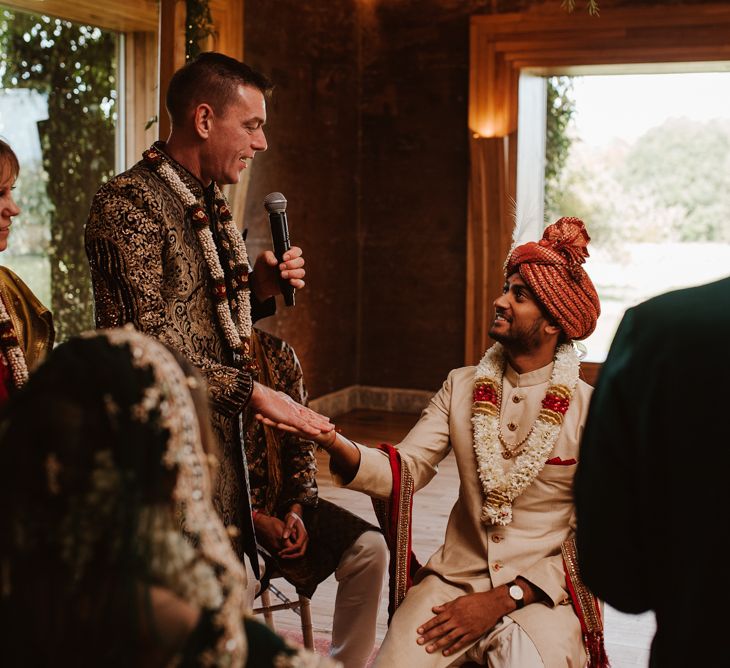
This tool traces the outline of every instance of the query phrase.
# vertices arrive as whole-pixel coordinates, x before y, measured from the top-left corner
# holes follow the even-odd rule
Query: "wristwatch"
[[[524,597],[524,591],[521,586],[514,581],[512,581],[507,584],[509,596],[515,601],[517,609],[523,608],[525,604]]]

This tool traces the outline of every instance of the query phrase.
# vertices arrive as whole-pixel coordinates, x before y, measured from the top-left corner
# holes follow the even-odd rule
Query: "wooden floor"
[[[441,545],[449,512],[458,494],[458,475],[453,455],[449,455],[443,462],[435,479],[414,497],[413,526],[413,549],[422,564]],[[607,607],[605,627],[607,652],[613,668],[647,667],[650,642],[654,632],[654,619],[651,613],[638,616],[626,615]],[[417,415],[359,410],[341,416],[336,420],[337,426],[345,435],[361,443],[372,445],[382,442],[398,443],[417,420]],[[359,493],[334,487],[330,480],[327,454],[318,453],[318,480],[321,497],[333,501],[377,525],[369,497]],[[318,587],[311,604],[315,636],[320,639],[318,648],[324,644],[323,640],[329,637],[337,583],[332,575]],[[284,610],[274,614],[276,629],[288,635],[300,631],[300,619],[294,612]],[[381,602],[377,628],[377,642],[381,642],[387,629],[387,603],[385,597]],[[294,589],[280,578],[273,583],[288,596],[295,597]]]

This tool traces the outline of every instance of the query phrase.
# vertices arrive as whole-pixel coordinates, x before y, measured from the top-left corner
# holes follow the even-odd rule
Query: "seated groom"
[[[574,569],[575,557],[571,539],[575,529],[572,484],[592,388],[579,379],[580,365],[571,340],[585,338],[594,330],[600,309],[597,293],[583,267],[589,238],[581,220],[564,217],[547,228],[541,241],[517,246],[508,257],[503,294],[495,300],[495,315],[489,334],[498,342],[488,349],[478,366],[453,370],[411,431],[396,449],[404,469],[410,472],[417,491],[435,476],[438,464],[453,448],[460,476],[459,495],[449,517],[444,543],[415,575],[413,584],[396,610],[375,666],[438,668],[471,661],[494,667],[533,668],[586,665],[588,649],[594,666],[606,665],[596,600],[582,586]],[[385,501],[391,497],[393,454],[355,444],[333,431],[314,439],[331,454],[330,465],[338,483]]]

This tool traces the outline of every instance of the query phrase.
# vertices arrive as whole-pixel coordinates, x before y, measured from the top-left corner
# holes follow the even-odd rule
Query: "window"
[[[14,9],[0,8],[0,50],[5,56],[0,66],[0,134],[18,154],[21,169],[15,193],[22,212],[16,219],[2,263],[15,270],[54,314],[58,342],[94,326],[91,287],[83,240],[83,231],[92,198],[99,186],[115,173],[137,160],[142,149],[156,139],[156,127],[146,127],[148,119],[157,116],[157,64],[156,47],[157,7],[147,0],[132,0],[123,6],[89,8],[87,3],[47,1],[43,7],[59,16],[36,15],[22,10],[38,3],[14,2]]]
[[[595,333],[586,340],[588,361],[602,362],[625,309],[660,293],[723,278],[730,270],[730,73],[723,72],[565,77],[550,80],[549,89],[562,91],[548,113],[570,119],[561,136],[548,142],[545,213],[548,223],[565,214],[583,218],[592,237],[591,256],[585,264],[601,297],[602,313]],[[549,151],[566,148],[563,161],[555,167]]]

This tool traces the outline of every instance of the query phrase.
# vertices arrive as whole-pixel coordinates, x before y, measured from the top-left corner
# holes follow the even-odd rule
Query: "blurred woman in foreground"
[[[327,660],[289,646],[266,627],[246,617],[244,606],[246,573],[211,502],[211,472],[215,470],[216,454],[207,450],[215,440],[208,437],[207,394],[201,377],[160,343],[130,328],[92,333],[59,345],[12,399],[0,437],[0,505],[0,570],[3,579],[0,612],[4,666],[232,666],[328,666]]]

